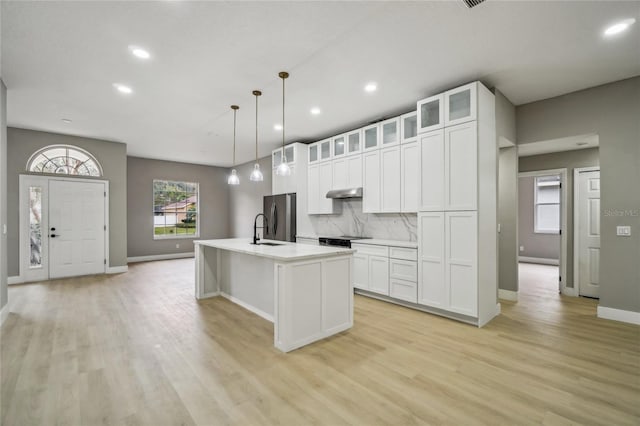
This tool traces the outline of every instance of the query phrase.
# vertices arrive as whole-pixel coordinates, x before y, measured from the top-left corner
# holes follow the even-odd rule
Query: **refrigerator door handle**
[[[272,229],[274,239],[277,233],[277,225],[278,221],[277,216],[277,209],[276,204],[277,203],[273,202],[271,207],[271,211]]]

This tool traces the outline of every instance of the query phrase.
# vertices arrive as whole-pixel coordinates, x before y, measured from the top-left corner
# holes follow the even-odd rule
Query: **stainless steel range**
[[[345,236],[339,236],[337,237],[319,237],[318,242],[319,240],[319,245],[324,246],[331,246],[346,247],[351,248],[351,241],[355,240],[368,239],[372,237]]]

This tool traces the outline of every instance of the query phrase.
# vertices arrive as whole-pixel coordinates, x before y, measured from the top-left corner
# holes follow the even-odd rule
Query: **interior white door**
[[[600,171],[589,171],[579,173],[578,192],[578,245],[579,249],[578,262],[579,295],[593,297],[599,297],[599,270],[600,248]]]
[[[55,278],[102,273],[105,272],[105,184],[100,182],[50,180],[49,185],[49,252],[50,256],[49,267],[49,278]]]

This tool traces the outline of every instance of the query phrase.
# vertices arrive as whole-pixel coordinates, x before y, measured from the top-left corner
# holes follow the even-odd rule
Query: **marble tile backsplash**
[[[316,236],[338,236],[345,235],[404,241],[417,241],[417,214],[376,214],[362,213],[362,200],[344,200],[342,215],[309,215]]]

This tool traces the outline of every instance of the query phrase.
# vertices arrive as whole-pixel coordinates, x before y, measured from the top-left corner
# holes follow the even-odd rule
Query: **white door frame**
[[[109,219],[109,199],[110,195],[109,186],[109,181],[98,179],[72,178],[61,176],[38,175],[30,174],[21,174],[19,177],[19,240],[20,244],[19,255],[19,276],[12,282],[17,283],[25,282],[26,277],[25,270],[29,254],[27,250],[27,245],[28,233],[27,226],[24,222],[27,212],[26,186],[24,182],[28,180],[35,181],[41,181],[43,187],[46,186],[48,195],[49,182],[52,180],[63,181],[80,182],[101,183],[105,185],[105,201],[104,205],[105,215],[105,238],[104,246],[106,262],[104,266],[104,272],[107,272],[110,264],[109,249],[110,222]],[[47,258],[47,264],[46,279],[49,279],[49,267]],[[48,237],[47,240],[47,251],[48,253]],[[48,225],[47,227],[47,236],[48,234]]]
[[[579,192],[579,174],[583,172],[589,172],[596,171],[600,172],[600,166],[592,166],[588,167],[574,168],[573,183],[574,183],[573,188],[574,195],[573,204],[574,209],[573,222],[574,233],[573,234],[573,244],[574,250],[573,263],[573,273],[575,292],[577,297],[579,294],[579,235],[578,229],[579,219],[579,199],[580,201]]]
[[[518,173],[518,178],[525,177],[536,177],[552,175],[559,175],[561,184],[561,195],[560,206],[561,222],[560,227],[561,231],[560,236],[560,277],[562,277],[560,289],[561,293],[568,296],[578,296],[577,288],[573,287],[568,287],[567,276],[567,233],[567,204],[568,200],[567,189],[567,177],[568,175],[567,168],[561,168],[559,169],[552,169],[523,172]]]

